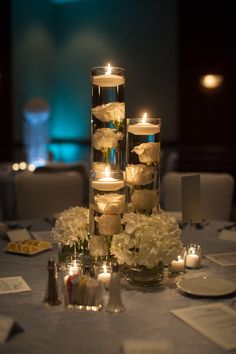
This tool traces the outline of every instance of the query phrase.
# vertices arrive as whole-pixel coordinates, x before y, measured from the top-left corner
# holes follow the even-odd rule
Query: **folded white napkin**
[[[236,230],[222,230],[219,234],[218,238],[222,240],[232,241],[236,241]]]

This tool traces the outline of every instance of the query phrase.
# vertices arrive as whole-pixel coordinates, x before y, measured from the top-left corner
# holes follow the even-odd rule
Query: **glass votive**
[[[103,283],[105,289],[108,290],[110,285],[111,276],[112,272],[112,266],[111,262],[106,261],[102,261],[98,266],[97,271],[97,279],[101,282]]]
[[[196,269],[200,267],[201,261],[201,246],[197,244],[190,244],[187,248],[185,260],[185,267],[189,269]]]
[[[185,272],[185,254],[184,252],[179,255],[178,255],[176,259],[172,260],[169,266],[169,274],[170,276],[175,275],[177,275]]]

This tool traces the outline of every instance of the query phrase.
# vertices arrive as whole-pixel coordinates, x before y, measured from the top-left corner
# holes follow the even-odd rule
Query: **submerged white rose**
[[[105,214],[121,214],[124,212],[125,208],[125,196],[121,194],[113,193],[106,193],[102,195],[98,194],[94,196],[95,205],[95,209],[99,212]]]
[[[90,243],[89,248],[91,256],[96,258],[97,257],[105,256],[107,252],[105,240],[105,237],[100,235],[95,235],[90,238]]]
[[[92,139],[92,145],[94,149],[98,150],[102,150],[106,151],[108,149],[114,148],[117,146],[118,142],[118,141],[123,139],[123,135],[121,132],[115,133],[112,129],[108,128],[100,128],[102,129],[97,129],[95,133],[93,134]]]
[[[132,152],[135,152],[139,157],[139,161],[143,163],[148,163],[159,162],[160,160],[160,144],[158,141],[157,143],[153,142],[148,142],[150,143],[143,143],[138,146],[135,146]]]
[[[126,182],[130,185],[143,185],[150,184],[153,180],[153,169],[142,164],[139,164],[135,165],[127,165],[126,170]]]
[[[99,233],[102,235],[112,235],[117,234],[121,232],[121,219],[120,215],[103,215],[100,217],[95,217],[95,220],[98,224],[99,229]]]
[[[158,205],[158,201],[157,192],[156,190],[140,189],[137,189],[132,193],[131,198],[132,205],[134,209],[150,210],[152,209],[156,206]]]
[[[92,114],[97,118],[103,122],[106,122],[123,120],[124,118],[125,105],[124,103],[116,102],[111,102],[109,103],[100,105],[94,108],[92,108]]]

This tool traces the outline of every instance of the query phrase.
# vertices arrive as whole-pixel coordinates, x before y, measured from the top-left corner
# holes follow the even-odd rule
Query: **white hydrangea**
[[[77,207],[71,207],[58,214],[55,224],[51,232],[55,240],[71,247],[77,242],[80,241],[89,240],[88,237],[89,214],[89,210],[85,208],[76,206]]]
[[[181,231],[174,217],[173,217],[163,212],[162,213],[148,216],[143,214],[133,213],[128,213],[124,214],[122,221],[124,225],[124,232],[113,236],[111,247],[111,252],[117,259],[119,263],[130,265],[141,265],[150,268],[154,267],[160,261],[167,265],[181,253],[183,247],[180,238]]]

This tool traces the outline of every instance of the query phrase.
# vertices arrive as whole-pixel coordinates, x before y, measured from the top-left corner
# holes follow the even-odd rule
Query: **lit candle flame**
[[[105,74],[106,75],[111,75],[112,69],[111,65],[109,64],[111,63],[108,63],[107,70]]]
[[[142,123],[146,123],[147,115],[146,111],[143,115],[142,122]]]
[[[106,166],[105,169],[104,173],[105,177],[109,178],[110,176],[110,170],[109,166]]]

